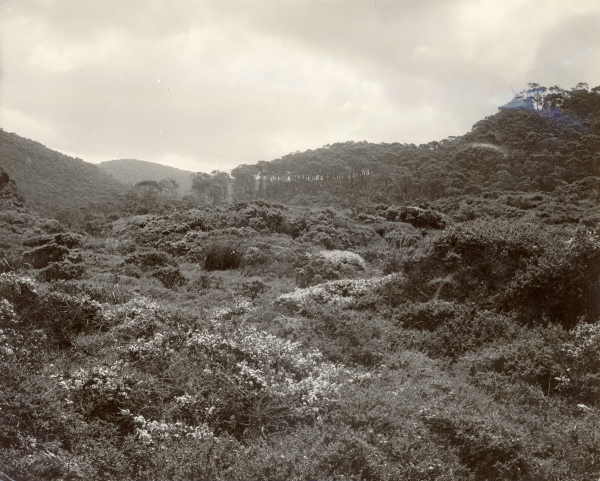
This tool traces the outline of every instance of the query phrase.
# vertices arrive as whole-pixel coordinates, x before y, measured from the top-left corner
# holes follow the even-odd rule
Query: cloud
[[[0,101],[3,127],[91,161],[128,157],[164,163],[194,170],[224,169],[338,141],[352,140],[424,142],[462,133],[529,81],[570,86],[583,79],[595,86],[600,64],[597,52],[600,5],[595,1],[579,0],[569,5],[557,0],[548,0],[543,7],[521,0],[492,1],[450,0],[205,1],[109,0],[103,2],[76,0],[7,0],[1,8],[0,29],[2,35]]]

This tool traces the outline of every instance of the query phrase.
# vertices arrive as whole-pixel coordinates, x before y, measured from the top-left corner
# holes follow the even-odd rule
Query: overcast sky
[[[197,171],[227,170],[239,164],[273,159],[289,152],[345,140],[419,143],[464,133],[479,119],[491,114],[530,81],[570,88],[580,81],[600,85],[600,0],[583,0],[321,0],[0,0],[0,127],[93,163],[116,158],[137,158]]]

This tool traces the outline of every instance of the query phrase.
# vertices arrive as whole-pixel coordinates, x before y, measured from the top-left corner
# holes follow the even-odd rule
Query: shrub
[[[186,341],[186,363],[191,362],[204,368],[195,372],[196,382],[204,386],[208,397],[204,402],[216,403],[211,415],[215,433],[223,430],[239,437],[246,429],[280,429],[301,419],[314,419],[317,412],[337,397],[337,393],[344,383],[351,382],[359,377],[361,373],[343,366],[326,362],[321,353],[315,350],[307,351],[301,344],[282,339],[254,328],[243,327],[235,330],[219,328],[194,331]]]
[[[529,260],[525,268],[512,279],[501,299],[505,309],[518,309],[524,318],[531,323],[538,323],[545,320],[560,322],[564,327],[571,328],[583,317],[588,322],[600,318],[600,236],[590,231],[579,230],[565,243],[554,242],[553,246],[545,249],[542,255]]]
[[[437,300],[434,300],[422,303],[407,303],[399,307],[394,313],[395,322],[401,327],[411,329],[418,329],[432,331],[443,325],[447,322],[461,315],[465,310],[464,306],[445,301]]]
[[[58,262],[63,260],[70,252],[68,248],[54,243],[49,244],[45,244],[25,252],[23,255],[24,262],[31,264],[35,269],[44,267],[53,262]]]
[[[269,263],[272,259],[267,250],[263,248],[252,246],[244,250],[242,260],[242,265],[246,267],[264,265]]]
[[[555,393],[560,381],[560,377],[566,374],[565,356],[561,349],[569,340],[567,333],[559,327],[550,326],[526,330],[522,335],[510,342],[486,348],[476,354],[469,356],[472,375],[479,372],[492,371],[505,375],[510,379],[519,380],[541,388],[547,395]]]
[[[475,351],[488,344],[512,340],[520,333],[519,326],[509,317],[490,311],[474,311],[470,309],[459,308],[453,315],[437,327],[434,331],[419,342],[421,348],[434,358],[441,357],[447,357],[451,359],[456,359],[467,352]]]
[[[379,215],[380,215],[389,221],[399,221],[411,224],[416,227],[438,229],[445,229],[447,222],[445,217],[442,213],[429,209],[413,206],[388,207],[382,206],[386,210],[379,210]]]
[[[523,223],[478,220],[451,227],[432,239],[427,249],[402,261],[401,266],[408,278],[406,294],[413,299],[422,300],[437,298],[462,302],[474,302],[487,309],[498,309],[517,312],[522,319],[532,323],[557,321],[571,326],[579,315],[593,316],[600,309],[600,305],[594,300],[593,291],[597,289],[600,272],[600,245],[594,236],[588,236],[580,241],[576,237],[571,248],[566,245],[567,238],[564,231]]]
[[[223,283],[222,279],[214,275],[202,273],[195,279],[189,282],[187,289],[192,292],[201,292],[210,289],[220,289],[223,287]]]
[[[64,346],[71,346],[71,337],[81,332],[91,332],[106,329],[110,326],[103,315],[102,306],[87,295],[74,296],[54,291],[42,293],[33,305],[28,306],[23,317],[27,319],[28,323],[37,327],[43,327],[51,336],[53,340]]]
[[[80,368],[67,377],[60,379],[59,383],[66,391],[71,402],[75,403],[87,419],[99,418],[112,423],[119,424],[123,421],[121,411],[129,406],[131,393],[136,382],[125,371],[123,363],[118,361],[108,366],[94,366],[88,369]]]
[[[383,234],[384,239],[390,246],[398,249],[401,248],[413,247],[418,243],[422,236],[416,229],[409,224],[405,224],[400,227],[394,226],[391,228],[386,228]],[[404,227],[404,225],[408,225],[411,228]]]
[[[114,326],[114,332],[125,339],[136,339],[142,337],[148,337],[154,335],[163,324],[163,314],[158,303],[145,297],[137,296],[122,304],[104,307],[103,312],[103,316],[109,324]]]
[[[340,310],[326,306],[314,305],[309,308],[305,319],[297,320],[296,323],[303,327],[298,327],[292,332],[298,340],[319,350],[330,360],[348,365],[360,365],[368,367],[372,367],[381,363],[390,345],[389,334],[393,328],[391,324],[380,316],[370,316],[364,312],[357,312],[353,310]]]
[[[84,267],[81,265],[66,261],[60,262],[52,262],[38,273],[38,278],[48,282],[56,280],[66,280],[79,279],[85,271]]]
[[[54,244],[66,247],[70,249],[81,247],[83,242],[83,238],[81,235],[71,232],[60,232],[53,235],[48,235],[32,237],[23,241],[23,245],[30,247],[37,247],[49,244]]]
[[[310,256],[306,255],[299,259],[295,264],[295,278],[296,282],[299,287],[306,287],[322,283],[326,281],[337,280],[348,276],[344,276],[339,265],[334,264],[319,256]]]
[[[242,293],[246,296],[253,300],[263,293],[268,290],[269,286],[260,278],[252,278],[242,283]]]
[[[12,303],[18,310],[31,305],[37,302],[38,296],[37,283],[29,277],[21,276],[11,272],[9,272],[0,274],[0,297],[4,298]]]
[[[6,299],[0,299],[0,326],[4,326],[9,325],[16,322],[16,314],[14,310],[14,306]]]
[[[339,307],[347,307],[355,303],[360,302],[360,298],[371,294],[391,283],[395,282],[396,276],[393,275],[380,278],[362,279],[357,279],[351,280],[347,279],[331,281],[305,288],[295,290],[291,292],[279,296],[276,301],[277,305],[288,309],[292,311],[300,311],[306,308],[310,303],[327,304]]]
[[[334,250],[330,251],[322,251],[317,255],[306,255],[300,258],[295,264],[296,282],[301,287],[305,287],[321,283],[326,281],[352,277],[358,272],[364,271],[366,265],[364,260],[360,255],[349,251]]]
[[[355,253],[350,251],[336,250],[332,250],[328,251],[323,251],[319,252],[319,256],[323,257],[325,259],[329,262],[336,265],[343,266],[351,266],[361,270],[364,270],[366,266],[364,259],[359,255]]]
[[[535,479],[533,475],[535,470],[524,448],[518,432],[513,431],[499,423],[485,417],[481,419],[451,412],[447,413],[441,413],[424,416],[424,420],[432,432],[444,439],[447,444],[457,450],[462,463],[472,472],[474,479],[483,481],[492,479],[496,480]]]
[[[242,259],[242,254],[237,245],[221,242],[223,243],[215,243],[208,247],[206,254],[204,266],[206,270],[210,271],[219,270],[225,270],[236,269],[240,267]]]
[[[174,267],[162,267],[152,272],[151,276],[160,280],[164,286],[170,289],[186,284],[187,280],[181,273],[179,269]]]
[[[137,252],[126,257],[124,263],[127,264],[133,264],[145,270],[158,267],[170,266],[175,264],[171,257],[165,253],[154,249],[141,252]]]
[[[5,250],[0,256],[0,273],[16,271],[23,267],[24,262],[21,254],[15,251],[10,252]]]
[[[583,323],[578,325],[570,335],[569,342],[563,344],[561,351],[565,356],[565,363],[567,367],[557,379],[560,390],[576,397],[581,401],[595,404],[600,403],[600,322],[587,324]]]

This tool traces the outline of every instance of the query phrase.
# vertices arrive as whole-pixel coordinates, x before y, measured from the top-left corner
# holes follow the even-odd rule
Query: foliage
[[[38,277],[45,281],[80,279],[85,271],[84,265],[76,264],[69,261],[63,261],[61,262],[52,262],[39,272]]]
[[[187,280],[181,273],[178,268],[170,267],[162,267],[155,270],[150,274],[154,277],[160,280],[164,286],[171,289],[185,284]]]
[[[145,270],[160,267],[172,266],[174,263],[172,259],[166,254],[155,249],[143,251],[138,251],[126,257],[124,262],[127,264],[134,264]]]
[[[220,243],[216,243],[208,247],[206,254],[204,265],[205,269],[210,271],[235,269],[239,268],[242,260],[242,254],[237,246],[229,244]]]
[[[113,205],[116,198],[125,192],[125,187],[112,177],[106,174],[94,165],[47,148],[41,144],[0,129],[0,165],[17,184],[20,192],[30,205],[46,215],[55,215],[63,209],[69,209],[74,205],[81,207],[97,207],[101,210]],[[35,169],[29,167],[30,163],[34,163]]]
[[[321,283],[327,280],[334,280],[351,277],[364,271],[366,265],[364,259],[359,255],[350,251],[333,250],[329,251],[322,251],[315,255],[305,255],[296,262],[296,281],[299,287],[308,287],[308,286]]]

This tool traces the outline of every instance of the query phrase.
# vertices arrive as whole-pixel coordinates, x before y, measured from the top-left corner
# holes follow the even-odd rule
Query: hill
[[[231,172],[235,198],[239,200],[265,199],[288,203],[349,205],[361,202],[422,202],[460,195],[470,195],[501,190],[532,192],[552,192],[591,176],[600,176],[600,164],[597,152],[600,145],[600,89],[585,89],[577,87],[569,91],[551,87],[542,96],[537,88],[532,91],[539,109],[506,108],[478,122],[464,135],[418,145],[394,143],[342,142],[302,152],[291,153],[271,161],[240,165]],[[205,175],[201,184],[210,190],[209,176]],[[222,176],[213,176],[215,185],[222,183]]]
[[[179,185],[179,195],[186,195],[191,189],[193,172],[163,165],[156,163],[133,159],[117,159],[99,163],[98,167],[106,173],[110,174],[121,182],[132,185],[145,180],[159,181],[165,179],[174,179]]]
[[[94,165],[50,149],[40,143],[27,139],[0,129],[0,165],[17,185],[20,193],[30,207],[46,215],[55,215],[64,210],[110,204],[121,194],[125,194],[126,187]]]
[[[453,195],[480,193],[491,190],[552,191],[564,184],[600,174],[596,153],[600,140],[599,131],[585,125],[565,124],[537,113],[520,110],[499,111],[479,122],[465,135],[419,145],[394,143],[382,144],[363,142],[338,143],[312,150],[289,154],[273,161],[238,167],[232,171],[237,195],[259,196],[283,202],[289,202],[308,197],[315,199],[333,197],[342,202],[357,199],[379,202],[432,200]],[[260,175],[260,184],[256,186],[255,178]]]

